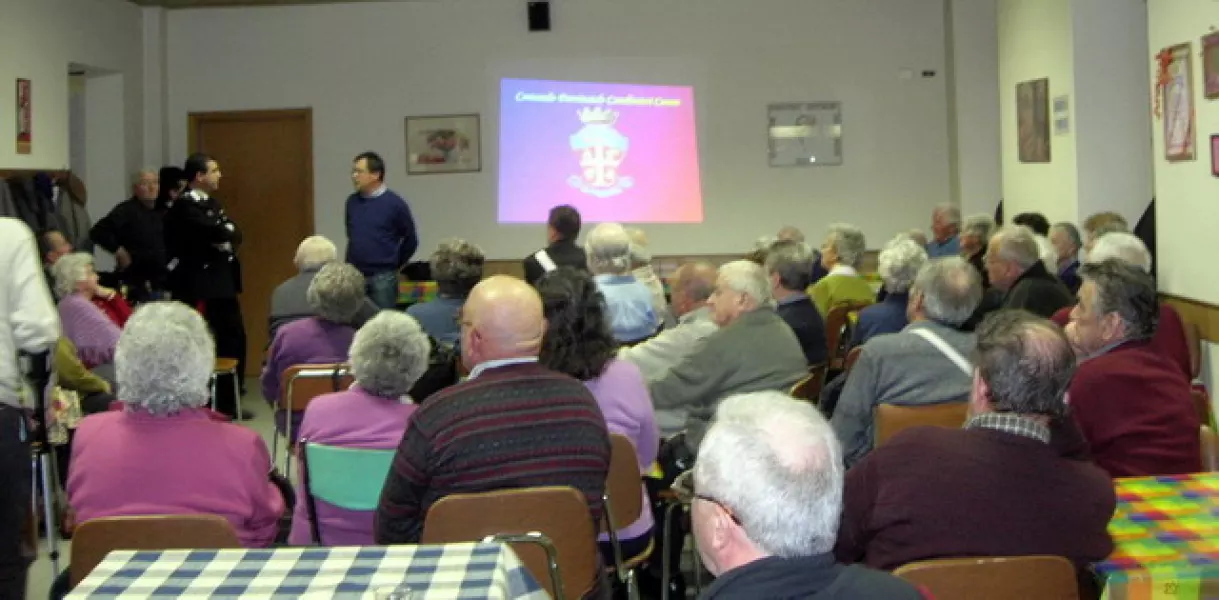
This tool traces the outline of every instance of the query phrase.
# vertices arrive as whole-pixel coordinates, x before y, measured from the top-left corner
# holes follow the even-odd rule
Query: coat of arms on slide
[[[630,143],[628,138],[613,127],[618,117],[618,112],[598,107],[577,110],[577,115],[584,125],[581,129],[570,137],[570,146],[578,157],[581,174],[571,176],[568,180],[569,184],[587,194],[601,198],[607,198],[619,194],[633,185],[633,177],[620,175],[619,169],[628,152]]]

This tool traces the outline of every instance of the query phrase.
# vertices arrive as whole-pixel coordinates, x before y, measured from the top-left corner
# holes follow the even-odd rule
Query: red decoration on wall
[[[1169,68],[1175,59],[1171,48],[1165,48],[1156,54],[1157,72],[1153,97],[1153,111],[1156,118],[1162,117],[1162,108],[1161,104],[1162,92],[1165,86],[1171,82],[1171,76],[1169,72]]]

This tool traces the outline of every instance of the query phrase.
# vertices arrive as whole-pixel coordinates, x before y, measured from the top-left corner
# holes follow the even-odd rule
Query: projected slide
[[[673,223],[702,222],[703,214],[697,150],[693,88],[687,87],[502,79],[501,86],[498,220],[502,223],[544,223],[552,206],[567,204],[577,207],[586,221]]]

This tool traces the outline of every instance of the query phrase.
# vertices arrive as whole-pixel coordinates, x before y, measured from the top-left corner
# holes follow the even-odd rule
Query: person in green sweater
[[[875,293],[858,271],[866,249],[866,242],[863,232],[855,226],[844,224],[834,224],[829,227],[829,232],[821,247],[821,264],[829,271],[828,275],[812,286],[809,293],[823,317],[836,305],[846,303],[871,304],[875,299]]]

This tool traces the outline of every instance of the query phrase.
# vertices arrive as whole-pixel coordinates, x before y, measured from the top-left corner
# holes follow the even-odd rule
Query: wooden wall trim
[[[1219,342],[1219,305],[1173,294],[1161,293],[1160,296],[1162,300],[1174,307],[1186,323],[1192,323],[1198,326],[1200,338],[1212,342]]]

